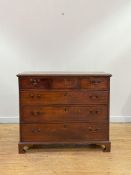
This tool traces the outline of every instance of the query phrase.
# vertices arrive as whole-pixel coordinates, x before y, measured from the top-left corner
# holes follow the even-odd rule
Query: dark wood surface
[[[27,105],[33,104],[36,105],[53,105],[58,104],[56,105],[62,104],[60,105],[69,104],[103,104],[107,104],[108,102],[108,91],[83,91],[79,90],[69,91],[44,91],[38,90],[40,91],[34,90],[29,90],[31,91],[25,90],[20,92],[21,98],[21,104],[24,105],[24,104]]]
[[[22,141],[29,141],[42,142],[43,141],[48,142],[69,142],[88,141],[92,140],[95,141],[100,140],[98,141],[103,141],[108,139],[107,130],[107,124],[101,123],[85,123],[87,122],[81,123],[82,122],[77,123],[73,122],[74,123],[57,123],[39,124],[21,124],[22,134],[21,132]]]
[[[62,106],[25,106],[22,108],[21,123],[47,123],[54,122],[56,123],[69,121],[72,122],[81,122],[79,121],[88,122],[97,122],[95,121],[102,122],[106,122],[108,118],[107,117],[107,110],[106,105],[93,105],[87,106],[69,105],[64,105]]]
[[[22,73],[17,75],[19,78],[19,88],[20,110],[20,134],[19,153],[24,153],[23,149],[26,144],[30,145],[29,143],[35,144],[42,143],[43,145],[48,143],[50,145],[54,143],[61,144],[65,143],[68,144],[87,143],[91,143],[96,141],[96,144],[101,142],[105,147],[104,151],[110,151],[109,130],[109,108],[110,98],[109,100],[110,92],[110,74],[100,73],[71,73],[71,74],[64,72],[63,73],[57,72],[34,72],[29,73]]]
[[[62,77],[63,76],[58,77],[58,76],[54,78],[55,77],[37,77],[31,76],[33,77],[27,76],[21,76],[20,79],[20,88],[23,89],[84,89],[107,90],[109,87],[109,82],[107,77],[91,76],[89,77],[73,77],[75,76],[70,77],[66,76]]]

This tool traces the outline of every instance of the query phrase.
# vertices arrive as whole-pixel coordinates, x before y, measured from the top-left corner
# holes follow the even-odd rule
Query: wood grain
[[[100,146],[92,146],[80,148],[41,148],[29,149],[27,154],[18,154],[18,150],[17,146],[19,138],[18,136],[19,130],[17,124],[0,124],[0,165],[1,175],[43,175],[88,175],[86,174],[93,175],[130,175],[131,173],[131,124],[111,124],[111,130],[112,151],[109,153],[102,153]]]
[[[39,124],[22,124],[20,125],[21,129],[21,141],[37,142],[41,142],[60,143],[74,143],[79,142],[79,143],[90,141],[108,141],[108,125],[104,123],[80,123],[76,122],[72,123],[71,122],[67,123],[57,123]]]
[[[108,91],[88,91],[80,90],[66,91],[68,90],[63,91],[59,91],[51,90],[53,91],[46,90],[48,91],[36,90],[24,90],[20,92],[21,96],[21,104],[24,105],[52,105],[57,104],[61,105],[70,104],[82,104],[80,105],[89,104],[108,104]]]
[[[87,77],[79,77],[71,76],[73,77],[67,76],[58,76],[54,78],[54,76],[50,77],[41,76],[41,78],[39,75],[32,77],[33,76],[29,76],[19,77],[20,83],[20,88],[23,89],[77,89],[81,88],[82,89],[107,90],[109,87],[109,81],[107,80],[110,78],[105,76],[101,77],[93,77],[95,76]]]
[[[19,114],[20,122],[20,141],[18,145],[18,149],[19,153],[25,153],[25,147],[31,147],[35,145],[38,146],[39,143],[45,145],[59,144],[60,145],[67,144],[71,146],[78,145],[79,144],[84,146],[88,144],[96,144],[103,145],[103,151],[109,152],[111,149],[111,143],[109,137],[109,121],[110,87],[110,75],[105,73],[106,74],[81,74],[77,76],[79,74],[71,74],[66,75],[66,73],[59,76],[55,74],[51,76],[47,76],[47,74],[36,74],[37,72],[33,76],[28,73],[28,76],[24,74],[18,74],[19,86],[19,106],[20,116]],[[101,115],[96,109],[95,114],[95,118],[91,106],[95,106],[99,107],[104,115]],[[48,110],[34,111],[35,107],[41,108],[42,106],[48,108]],[[69,108],[76,109],[77,106],[77,113],[74,109],[70,114]],[[28,107],[31,111],[24,112],[24,109]],[[85,110],[85,108],[80,108],[83,106],[87,106],[88,110]],[[58,110],[58,106],[62,108],[62,111]],[[33,117],[37,118],[37,120],[32,121]],[[66,122],[65,118],[71,119]],[[68,110],[67,107],[65,109],[65,105],[68,106]],[[105,106],[102,110],[101,106]],[[80,115],[80,110],[82,112]],[[41,114],[44,112],[44,115]],[[25,120],[22,119],[29,119]]]
[[[102,105],[78,106],[72,106],[68,105],[60,106],[62,105],[56,106],[38,106],[34,105],[33,107],[31,106],[25,106],[22,108],[21,123],[39,123],[60,122],[73,121],[77,122],[81,121],[88,122],[96,122],[94,121],[102,122],[107,120],[107,105]]]

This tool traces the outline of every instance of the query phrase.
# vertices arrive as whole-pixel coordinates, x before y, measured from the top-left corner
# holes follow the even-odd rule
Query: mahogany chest
[[[104,151],[110,151],[111,145],[109,138],[109,117],[110,84],[110,80],[111,74],[103,73],[69,72],[28,72],[18,74],[19,86],[19,100],[20,122],[20,141],[18,145],[19,153],[24,153],[26,148],[35,145],[82,145],[95,144],[102,145]]]

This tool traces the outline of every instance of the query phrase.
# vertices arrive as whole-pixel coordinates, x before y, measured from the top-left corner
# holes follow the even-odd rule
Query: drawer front
[[[67,124],[68,123],[64,124],[21,124],[21,137],[22,141],[42,142],[49,142],[53,143],[58,142],[71,142],[90,141],[98,141],[107,140],[108,138],[108,127],[107,125],[103,123],[99,124],[93,123],[73,123]]]
[[[57,77],[53,78],[49,77],[45,78],[47,77],[20,77],[20,88],[23,89],[55,89],[72,88],[78,88],[78,79],[74,77]]]
[[[98,122],[106,121],[108,120],[107,116],[107,107],[106,105],[88,106],[65,106],[66,105],[62,106],[26,106],[22,108],[21,122],[26,123],[47,123],[57,122],[74,121],[78,121],[76,122],[82,121],[86,121],[91,122],[100,121]]]
[[[21,91],[20,94],[21,104],[24,105],[31,105],[35,104],[39,105],[56,104],[107,104],[108,102],[108,91],[72,91],[39,91],[35,90],[37,91]]]
[[[105,90],[109,89],[109,78],[107,77],[84,77],[86,78],[81,78],[80,81],[80,88],[85,89],[90,89],[101,90]]]

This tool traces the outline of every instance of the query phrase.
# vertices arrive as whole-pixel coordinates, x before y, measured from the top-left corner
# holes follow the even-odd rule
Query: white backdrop
[[[131,116],[131,35],[131,0],[75,0],[0,0],[0,117],[18,117],[18,90],[16,74],[23,71],[30,71],[41,70],[45,71],[49,70],[78,71],[105,71],[113,74],[111,82],[111,116]]]

